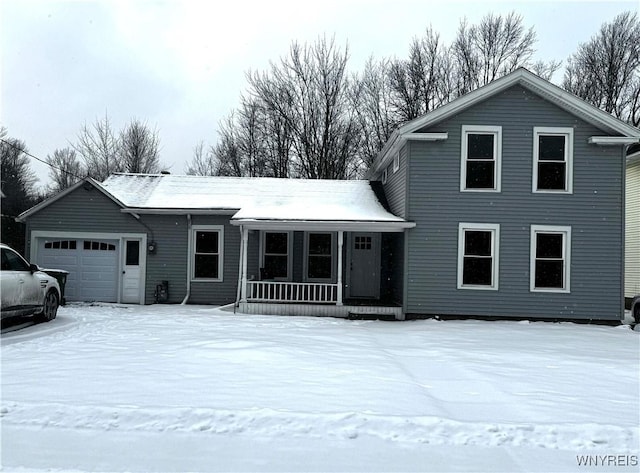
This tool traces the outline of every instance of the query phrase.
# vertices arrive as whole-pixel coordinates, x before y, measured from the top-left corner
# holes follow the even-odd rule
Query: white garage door
[[[63,269],[69,271],[65,289],[65,296],[68,301],[90,301],[117,302],[119,247],[119,240],[89,239],[60,239],[38,238],[38,254],[36,263],[43,268]]]

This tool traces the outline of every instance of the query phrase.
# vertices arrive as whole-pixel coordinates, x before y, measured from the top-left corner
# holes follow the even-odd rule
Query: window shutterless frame
[[[501,192],[502,126],[463,125],[461,129],[461,159],[460,192]]]
[[[289,231],[282,232],[278,231],[262,231],[260,243],[260,262],[267,279],[271,279],[279,281],[290,281],[292,273],[292,264],[293,232]],[[276,274],[271,270],[273,266],[279,259],[286,259],[286,275]],[[276,241],[268,241],[272,238],[280,239],[278,238],[286,237],[286,249],[281,241],[279,246]],[[284,265],[277,265],[281,268]]]
[[[499,286],[499,258],[500,224],[474,223],[459,223],[458,246],[457,289],[498,290]]]
[[[571,241],[571,226],[564,226],[531,225],[530,250],[530,292],[570,293]]]
[[[205,282],[223,282],[224,254],[224,227],[221,225],[192,225],[191,243],[192,273],[191,275],[192,281]]]
[[[400,166],[400,154],[398,151],[394,157],[393,164],[393,171],[394,173],[398,171]]]
[[[567,127],[533,127],[533,154],[532,193],[562,193],[571,194],[573,190],[573,128]]]

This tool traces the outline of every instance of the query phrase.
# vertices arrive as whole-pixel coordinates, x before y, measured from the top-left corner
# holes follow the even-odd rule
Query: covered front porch
[[[402,318],[402,299],[404,230],[410,225],[406,222],[395,222],[391,225],[378,222],[337,222],[245,221],[240,223],[241,239],[237,310],[244,313],[279,315],[312,315],[316,316]]]

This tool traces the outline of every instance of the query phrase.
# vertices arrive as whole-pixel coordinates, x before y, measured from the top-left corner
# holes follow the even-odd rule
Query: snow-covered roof
[[[403,219],[388,212],[380,203],[368,180],[329,180],[220,177],[153,174],[114,174],[102,183],[102,187],[130,210],[142,213],[152,211],[229,211],[235,221],[320,221],[343,222],[383,222],[406,223]]]

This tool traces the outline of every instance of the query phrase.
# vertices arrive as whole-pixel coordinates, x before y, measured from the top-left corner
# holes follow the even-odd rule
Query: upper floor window
[[[382,184],[386,184],[388,176],[388,168],[385,168],[382,174]]]
[[[462,125],[461,176],[460,191],[486,191],[501,192],[501,138],[502,130],[500,126],[488,126]]]
[[[571,245],[571,227],[559,226],[531,225],[531,232],[530,290],[545,292],[570,292],[569,278]]]
[[[394,156],[393,165],[393,171],[394,173],[398,171],[400,166],[400,156],[399,152]]]
[[[499,224],[492,224],[459,223],[458,261],[458,289],[498,289],[498,270]]]
[[[193,226],[193,275],[194,279],[214,281],[222,281],[223,255],[223,226]]]
[[[573,130],[573,128],[546,127],[534,127],[533,154],[533,175],[532,192],[557,192],[572,193]]]

